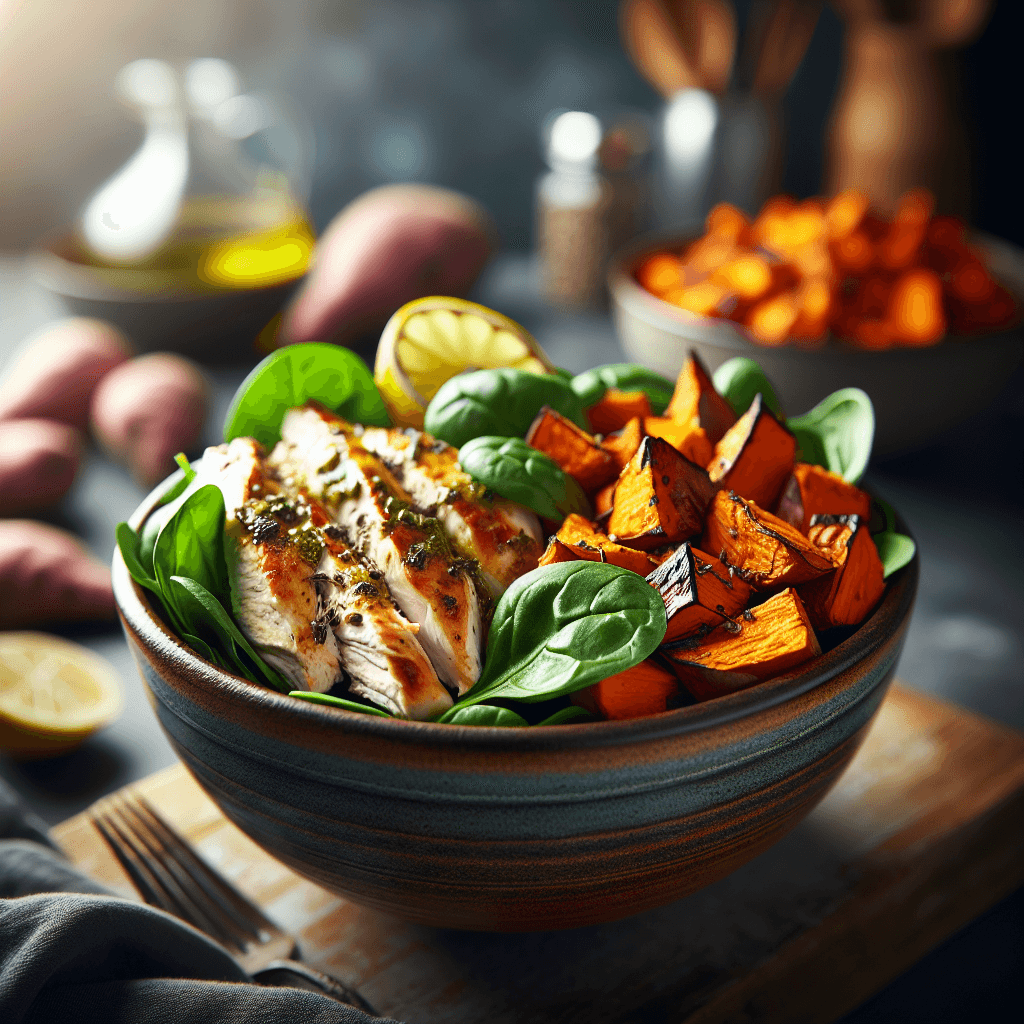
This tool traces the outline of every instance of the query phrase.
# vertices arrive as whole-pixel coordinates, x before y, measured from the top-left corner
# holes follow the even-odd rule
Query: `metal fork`
[[[248,973],[261,983],[306,988],[319,991],[371,1014],[375,1012],[360,995],[330,976],[314,970],[294,959],[298,952],[296,940],[264,915],[262,911],[209,865],[159,815],[143,797],[129,793],[116,793],[96,803],[88,811],[89,817],[126,872],[144,902],[173,914],[215,939],[232,953]]]

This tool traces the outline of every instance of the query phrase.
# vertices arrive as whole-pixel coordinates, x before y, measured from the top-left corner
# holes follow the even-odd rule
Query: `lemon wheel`
[[[32,632],[0,632],[0,749],[22,758],[44,757],[70,750],[86,737],[118,716],[123,702],[122,689],[117,672],[106,660],[83,646],[48,634]]]
[[[397,425],[422,427],[424,410],[441,385],[457,374],[476,369],[511,367],[541,374],[554,372],[554,367],[534,338],[523,327],[504,315],[474,302],[453,297],[431,296],[414,300],[401,307],[390,319],[381,336],[376,355],[374,379],[393,420]]]

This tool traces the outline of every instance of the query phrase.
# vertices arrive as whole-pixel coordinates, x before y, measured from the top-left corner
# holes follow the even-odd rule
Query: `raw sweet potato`
[[[0,516],[12,516],[43,507],[59,500],[71,486],[78,467],[82,445],[82,435],[72,426],[52,419],[33,419],[0,420]]]
[[[779,500],[775,515],[789,523],[806,535],[813,515],[821,514],[844,515],[853,513],[866,522],[870,514],[870,498],[866,493],[837,475],[820,466],[797,462]]]
[[[586,412],[593,433],[608,434],[621,429],[634,417],[644,418],[652,414],[648,396],[642,391],[624,391],[614,388],[609,388],[598,402],[588,408]]]
[[[701,549],[709,552],[758,591],[793,585],[811,580],[833,570],[833,561],[791,525],[732,492],[719,491],[710,505],[700,545]]]
[[[707,466],[713,458],[714,447],[708,439],[706,431],[694,420],[685,423],[665,417],[648,416],[642,422],[647,435],[663,438],[687,458],[698,465]]]
[[[812,626],[797,591],[787,588],[756,607],[744,612],[737,621],[726,622],[701,639],[682,640],[659,648],[659,653],[672,668],[683,687],[700,701],[720,696],[788,671],[822,653]]]
[[[820,630],[840,625],[857,625],[863,621],[882,596],[885,588],[883,566],[875,544],[868,531],[867,521],[856,515],[815,515],[808,534],[811,542],[830,558],[836,567],[834,571],[798,587],[813,625]]]
[[[674,673],[647,659],[633,667],[573,694],[572,702],[606,719],[616,720],[637,718],[669,710],[669,702],[677,695],[679,684]]]
[[[729,404],[715,389],[709,373],[697,355],[691,351],[678,376],[674,392],[664,416],[685,424],[696,418],[699,426],[703,427],[711,444],[716,444],[736,421],[737,417]]]
[[[544,406],[532,423],[525,438],[527,444],[546,454],[579,483],[582,489],[590,496],[618,476],[618,467],[613,457],[603,449],[594,437],[548,406]]]
[[[746,413],[733,425],[715,446],[713,459],[707,466],[712,481],[765,508],[774,508],[784,485],[792,472],[797,444],[796,439],[769,410],[761,395],[757,394]]]
[[[578,558],[609,563],[645,576],[654,570],[658,563],[644,552],[618,544],[597,530],[594,525],[580,515],[573,513],[566,518],[555,538]]]
[[[649,550],[689,539],[701,531],[705,514],[715,489],[704,469],[688,460],[663,439],[647,437],[620,476],[614,494],[614,502],[607,526],[609,536],[628,547]]]
[[[665,603],[668,620],[666,642],[699,633],[705,633],[740,614],[750,597],[750,587],[735,574],[731,575],[706,554],[684,542],[665,562],[647,576],[648,581],[660,592]]]
[[[601,444],[603,449],[610,454],[621,472],[630,461],[638,449],[645,435],[643,421],[640,417],[635,417],[628,422],[622,430],[615,434],[605,437]]]

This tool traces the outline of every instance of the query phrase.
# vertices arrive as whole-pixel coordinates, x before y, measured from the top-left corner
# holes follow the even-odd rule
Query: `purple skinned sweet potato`
[[[396,309],[416,297],[435,294],[465,296],[495,248],[496,233],[490,217],[477,202],[459,193],[429,185],[391,185],[371,190],[350,204],[330,224],[319,241],[310,278],[284,315],[278,343],[315,342],[347,343],[369,333],[378,332]]]

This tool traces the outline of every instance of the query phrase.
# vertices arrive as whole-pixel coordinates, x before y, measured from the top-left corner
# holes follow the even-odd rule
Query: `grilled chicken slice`
[[[322,545],[310,528],[308,507],[290,498],[262,465],[262,449],[250,438],[236,438],[229,444],[207,449],[198,472],[204,481],[216,484],[223,493],[226,512],[226,552],[238,626],[265,660],[299,689],[325,692],[343,678],[337,642],[332,632],[314,628],[319,612],[317,590],[309,578],[321,560]]]
[[[477,559],[483,579],[492,597],[498,598],[516,578],[536,568],[543,549],[543,534],[536,515],[522,506],[498,497],[488,501],[483,498],[484,488],[463,471],[458,463],[458,449],[418,431],[370,427],[364,429],[358,441],[368,450],[379,457],[392,471],[419,511],[438,519],[456,551],[464,557]]]
[[[438,678],[417,637],[418,627],[398,612],[382,572],[366,565],[346,544],[339,529],[331,524],[325,508],[313,499],[309,499],[313,522],[322,528],[324,551],[316,572],[310,577],[321,596],[321,612],[314,629],[331,629],[337,641],[342,665],[351,678],[349,689],[398,716],[420,720],[428,719],[452,706],[451,697]]]
[[[397,604],[405,616],[420,626],[418,638],[441,679],[462,695],[480,678],[483,631],[479,597],[466,560],[454,556],[438,520],[413,513],[411,497],[400,485],[390,470],[355,439],[351,425],[322,408],[311,405],[287,412],[282,428],[282,440],[271,455],[270,463],[286,481],[303,488],[326,505],[351,547],[381,570]]]

